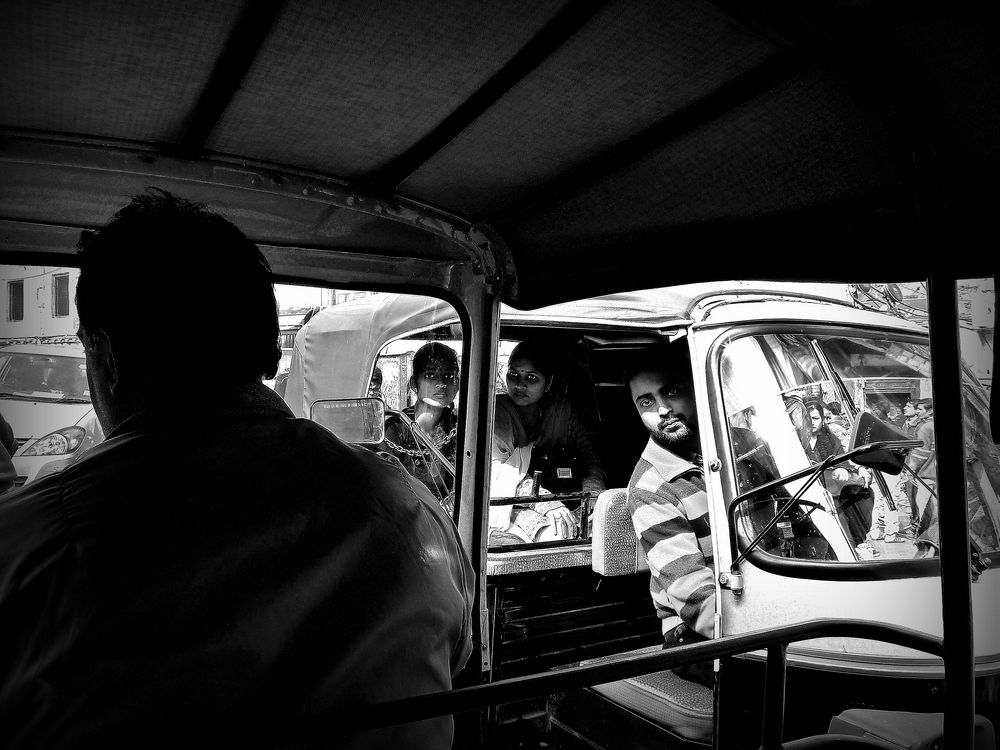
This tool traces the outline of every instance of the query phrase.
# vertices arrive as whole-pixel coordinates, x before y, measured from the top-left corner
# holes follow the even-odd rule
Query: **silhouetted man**
[[[366,450],[348,446],[311,421],[294,418],[283,402],[260,381],[273,376],[279,359],[276,307],[268,264],[258,249],[229,221],[160,191],[138,196],[103,229],[82,237],[77,303],[91,395],[107,439],[77,463],[0,500],[0,747],[244,746],[262,742],[274,728],[314,714],[450,688],[452,677],[470,655],[470,607],[474,577],[453,522],[420,483]],[[338,739],[336,747],[451,747],[451,716]],[[222,312],[209,353],[193,343],[212,309]]]

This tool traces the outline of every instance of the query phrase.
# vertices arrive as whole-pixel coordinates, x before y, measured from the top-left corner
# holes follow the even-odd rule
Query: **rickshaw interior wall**
[[[301,417],[318,401],[381,395],[391,412],[417,406],[419,388],[441,378],[457,391],[424,437],[402,416],[390,440],[451,513],[476,572],[475,653],[455,685],[513,689],[515,709],[496,697],[467,714],[456,747],[588,746],[566,717],[600,724],[613,701],[591,689],[546,704],[533,688],[584,660],[613,656],[607,678],[628,651],[663,643],[644,572],[612,577],[594,572],[589,516],[604,493],[569,492],[579,537],[494,546],[490,538],[492,450],[505,357],[517,342],[536,339],[566,362],[556,384],[597,452],[610,501],[625,507],[624,489],[647,439],[620,373],[635,349],[685,337],[703,429],[704,472],[716,563],[717,647],[754,642],[759,632],[797,638],[806,621],[859,620],[810,635],[810,643],[768,652],[768,685],[758,656],[721,659],[711,727],[719,750],[765,746],[824,731],[830,712],[853,706],[944,711],[948,747],[971,747],[973,707],[997,721],[1000,690],[1000,408],[1000,397],[968,371],[960,371],[955,281],[996,275],[996,253],[988,250],[1000,197],[1000,65],[995,4],[682,0],[327,3],[316,0],[57,3],[11,0],[0,28],[0,299],[0,411],[15,429],[15,484],[31,484],[84,459],[105,438],[82,383],[73,294],[76,240],[151,185],[206,204],[259,244],[279,282],[420,301],[390,324],[369,315],[356,348],[305,342],[306,335],[363,300],[318,300],[282,330],[283,365],[271,385]],[[912,465],[896,478],[855,463],[822,466],[848,445],[862,411],[906,429],[889,412],[932,397],[932,417],[909,425],[921,447],[894,448]],[[923,319],[916,325],[890,304],[879,313],[790,284],[813,281],[888,286],[929,279]],[[207,302],[204,329],[186,332],[181,349],[194,354],[177,381],[192,389],[212,375],[212,345],[242,318]],[[702,747],[643,715],[632,745]],[[21,381],[13,362],[46,363],[67,356],[76,385],[42,365]],[[418,350],[433,340],[450,348],[433,367],[412,367]],[[759,499],[736,502],[740,494],[798,471],[808,472]],[[381,713],[383,724],[434,702],[421,695]],[[171,261],[136,250],[136,281]],[[481,694],[457,691],[436,704],[444,714]],[[296,373],[312,357],[321,375]],[[552,731],[558,701],[563,735]]]

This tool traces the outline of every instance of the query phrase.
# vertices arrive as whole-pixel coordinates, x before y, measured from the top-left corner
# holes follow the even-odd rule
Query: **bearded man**
[[[688,358],[682,344],[647,350],[632,363],[625,374],[631,397],[650,438],[632,474],[627,491],[629,507],[634,527],[647,559],[651,574],[650,591],[664,633],[664,648],[713,638],[716,606],[715,577],[703,464],[699,446],[697,413]],[[682,676],[711,685],[711,665],[694,665],[677,670]]]

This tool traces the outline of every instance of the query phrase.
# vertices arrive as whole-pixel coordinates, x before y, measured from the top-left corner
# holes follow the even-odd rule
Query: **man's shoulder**
[[[644,496],[649,500],[651,495],[659,499],[675,502],[679,499],[670,481],[665,478],[656,464],[644,453],[637,463],[630,478],[628,485],[628,495],[630,505],[634,506],[641,503]]]
[[[64,512],[61,474],[51,474],[0,497],[0,564],[23,556],[31,551],[62,539],[68,528]]]

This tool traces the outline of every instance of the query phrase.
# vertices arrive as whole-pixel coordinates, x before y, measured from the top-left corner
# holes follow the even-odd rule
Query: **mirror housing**
[[[884,441],[910,441],[910,437],[893,426],[877,418],[869,412],[862,412],[857,417],[850,436],[848,451],[853,450],[861,446]],[[903,455],[908,449],[896,449],[884,448],[856,456],[852,459],[855,464],[880,471],[892,475],[898,475],[903,471],[904,463]]]
[[[317,400],[310,406],[310,419],[329,430],[344,442],[363,445],[375,445],[383,442],[385,435],[385,403],[379,398],[361,398],[359,399],[339,399]]]

